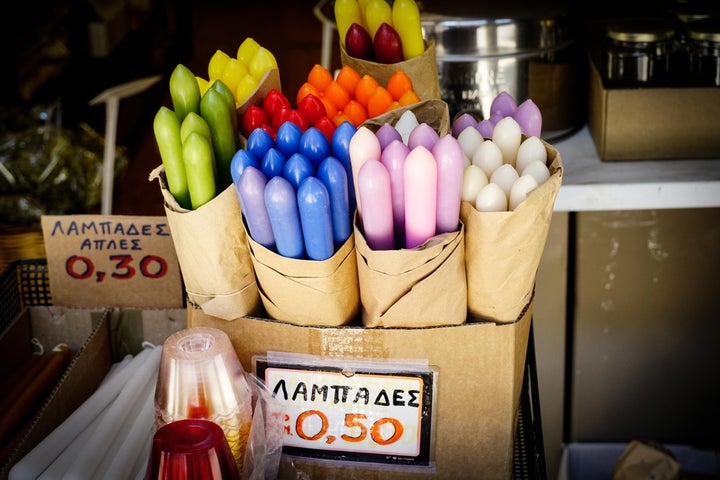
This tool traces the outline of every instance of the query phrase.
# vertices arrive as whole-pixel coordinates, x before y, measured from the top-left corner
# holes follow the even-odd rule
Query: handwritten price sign
[[[53,304],[82,307],[104,307],[173,308],[182,307],[183,294],[180,271],[173,243],[165,217],[131,216],[70,215],[66,216],[45,216],[41,218]]]
[[[373,372],[371,368],[349,372],[346,367],[294,365],[284,365],[257,363],[258,373],[275,396],[285,406],[284,449],[289,454],[318,458],[424,466],[429,466],[433,404],[434,374],[431,370],[409,372],[398,369],[394,372]]]

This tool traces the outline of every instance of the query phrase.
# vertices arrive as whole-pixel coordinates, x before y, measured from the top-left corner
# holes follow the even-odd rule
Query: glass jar
[[[619,22],[609,25],[606,30],[606,40],[603,59],[603,72],[606,83],[611,87],[638,87],[663,86],[668,84],[670,69],[670,61],[675,33],[675,28],[671,22],[660,19],[634,19]]]
[[[686,27],[687,37],[686,42],[689,61],[690,76],[694,84],[698,86],[709,86],[716,87],[720,86],[720,17],[709,17],[699,20],[689,22]]]

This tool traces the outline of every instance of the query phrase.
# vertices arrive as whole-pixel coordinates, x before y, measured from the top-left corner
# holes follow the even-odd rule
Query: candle
[[[259,128],[255,128],[250,134],[247,139],[246,148],[256,159],[262,159],[270,148],[274,148],[275,143],[271,135],[265,129]]]
[[[260,164],[257,158],[245,149],[239,149],[232,158],[231,163],[231,174],[234,184],[237,184],[238,180],[244,169],[248,166],[252,166],[256,168],[260,168]]]
[[[506,196],[509,196],[513,184],[519,177],[519,175],[513,166],[509,164],[503,164],[494,171],[490,177],[490,182],[498,185],[502,189]]]
[[[509,210],[515,210],[527,197],[531,191],[538,187],[538,183],[532,175],[522,175],[512,185],[509,197],[509,204],[508,206]]]
[[[384,23],[386,23],[392,27],[392,11],[389,3],[385,0],[369,0],[364,11],[365,26],[366,26],[371,38],[374,38],[379,27]]]
[[[268,212],[265,205],[264,198],[264,193],[267,182],[265,175],[255,167],[250,166],[245,169],[238,182],[238,189],[243,207],[242,212],[246,222],[251,238],[268,249],[275,249],[275,241]]]
[[[402,141],[402,137],[395,127],[390,124],[386,122],[375,133],[380,145],[382,151],[394,140]]]
[[[381,151],[380,144],[375,134],[365,126],[360,126],[352,137],[349,144],[349,153],[352,169],[352,175],[356,197],[356,206],[360,215],[362,211],[362,207],[359,199],[358,186],[358,173],[363,164],[369,160],[379,161],[381,156]]]
[[[463,113],[454,120],[452,127],[452,135],[457,138],[466,128],[471,127],[476,128],[478,123],[474,116],[469,113]]]
[[[138,353],[125,368],[115,374],[112,379],[102,383],[94,393],[84,402],[65,420],[49,434],[32,450],[16,464],[12,468],[9,473],[9,480],[20,480],[30,478],[37,478],[66,447],[70,442],[78,436],[115,400],[119,393],[123,391],[131,378],[147,368],[152,371],[154,358],[159,353],[160,347],[153,349],[147,348]]]
[[[435,160],[429,150],[421,145],[410,151],[405,161],[404,172],[405,220],[405,228],[406,248],[413,248],[423,243],[428,239],[435,235],[436,219],[437,177],[437,168]]]
[[[527,99],[518,106],[512,116],[517,121],[521,128],[522,133],[528,136],[540,137],[542,129],[542,115],[539,108],[531,99]]]
[[[277,130],[275,143],[277,148],[287,157],[289,157],[293,154],[298,152],[300,139],[302,135],[302,131],[299,126],[292,122],[286,121],[281,124]]]
[[[503,162],[515,166],[517,152],[522,140],[522,134],[520,126],[512,117],[504,117],[496,123],[492,136],[492,140],[501,150],[503,158]]]
[[[311,161],[312,165],[316,168],[320,162],[330,155],[330,145],[322,132],[314,127],[309,127],[302,135],[298,147],[298,151]]]
[[[268,178],[271,178],[275,176],[282,176],[283,174],[286,158],[283,153],[272,146],[263,156],[260,164],[262,173]]]
[[[358,183],[359,201],[358,206],[362,206],[362,224],[364,235],[370,248],[374,250],[390,250],[394,248],[394,233],[390,176],[387,170],[379,160],[367,160],[360,169],[358,173]]]
[[[392,25],[398,33],[401,39],[404,60],[408,60],[424,53],[425,49],[419,10],[418,6],[414,0],[394,0],[392,3]]]
[[[406,110],[400,117],[396,122],[394,126],[401,136],[403,142],[407,145],[410,134],[413,130],[413,129],[419,125],[417,118],[414,113],[410,110]]]
[[[354,23],[361,25],[363,24],[359,6],[356,0],[335,0],[334,5],[334,10],[335,20],[341,44],[344,48],[345,42],[345,38],[348,28]]]
[[[298,188],[297,197],[299,214],[302,228],[304,244],[307,255],[311,260],[325,260],[331,257],[334,251],[334,245],[330,201],[330,197],[327,189],[321,180],[311,176],[303,180]]]
[[[545,147],[539,137],[531,136],[522,141],[518,149],[516,160],[516,169],[521,173],[527,165],[534,161],[538,160],[545,164],[547,160],[547,152]]]
[[[143,362],[141,366],[135,370],[115,399],[109,406],[105,415],[83,450],[76,457],[63,478],[69,479],[81,479],[91,477],[100,464],[113,438],[130,416],[134,414],[133,409],[134,403],[142,392],[142,388],[149,380],[157,378],[162,349],[161,347],[150,347],[151,353],[147,362]]]
[[[355,185],[353,175],[353,171],[350,158],[349,148],[350,141],[356,131],[356,127],[348,121],[344,121],[338,126],[333,134],[331,142],[331,155],[340,161],[346,171],[348,182],[349,210],[353,216],[356,206],[356,200]]]
[[[491,182],[481,189],[476,199],[475,207],[478,211],[485,212],[503,212],[507,211],[507,197],[502,189],[496,184]]]
[[[517,107],[516,99],[507,91],[501,91],[492,100],[490,108],[490,116],[496,115],[500,117],[500,118],[512,115]]]
[[[431,151],[437,165],[437,188],[436,211],[436,234],[458,231],[463,179],[463,173],[465,158],[462,148],[456,138],[451,135],[444,135],[434,145]]]
[[[477,148],[472,157],[472,164],[481,168],[489,178],[495,170],[503,164],[503,157],[500,148],[491,140],[484,140]]]
[[[269,216],[272,230],[278,253],[283,256],[298,259],[304,257],[304,244],[297,203],[296,193],[291,183],[281,176],[277,176],[270,179],[265,187],[264,196],[265,205]]]
[[[381,155],[381,162],[385,167],[389,174],[390,178],[393,219],[395,240],[396,245],[405,245],[405,210],[404,187],[404,166],[405,160],[410,150],[401,140],[394,140],[383,151]]]
[[[411,150],[418,146],[422,146],[429,150],[430,150],[435,143],[439,138],[438,134],[431,126],[426,123],[421,123],[412,130],[409,135],[407,145]]]
[[[465,167],[463,175],[462,200],[470,202],[474,204],[479,192],[488,182],[488,178],[482,169],[476,165],[469,165]]]
[[[314,169],[312,164],[302,153],[295,153],[288,158],[285,164],[283,172],[283,177],[289,181],[293,186],[297,190],[302,180],[314,174]]]
[[[317,177],[321,180],[326,187],[330,196],[330,202],[332,223],[333,237],[336,247],[342,245],[349,237],[352,233],[352,220],[350,216],[348,180],[346,171],[340,161],[329,155],[318,167]]]
[[[530,175],[534,177],[538,184],[541,184],[548,180],[550,176],[550,172],[544,161],[536,160],[528,164],[520,173],[519,171],[520,176],[526,175]]]
[[[478,147],[484,142],[484,138],[476,128],[466,128],[461,131],[457,138],[462,147],[464,153],[467,158],[471,160]]]

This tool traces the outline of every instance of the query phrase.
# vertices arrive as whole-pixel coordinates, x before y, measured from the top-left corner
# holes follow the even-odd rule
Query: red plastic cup
[[[222,428],[213,421],[202,419],[183,419],[166,424],[155,432],[145,480],[235,480],[240,478],[236,464]]]

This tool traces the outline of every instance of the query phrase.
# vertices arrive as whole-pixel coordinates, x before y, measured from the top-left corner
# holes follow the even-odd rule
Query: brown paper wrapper
[[[349,324],[357,317],[360,304],[354,239],[352,235],[329,259],[321,261],[287,258],[259,244],[246,234],[249,242],[252,260],[257,277],[260,296],[266,311],[270,318],[298,325],[309,326],[340,326]]]
[[[437,66],[435,40],[430,40],[424,53],[411,59],[391,64],[384,64],[360,59],[348,55],[343,45],[340,43],[341,64],[350,66],[362,76],[366,74],[371,75],[381,86],[386,86],[391,76],[398,70],[403,70],[412,81],[414,91],[421,100],[434,99],[441,99]]]
[[[188,302],[199,307],[209,315],[228,320],[241,316],[258,314],[260,299],[241,213],[234,186],[230,185],[212,200],[196,210],[188,210],[181,207],[167,188],[164,172],[165,168],[161,165],[151,172],[149,180],[159,180],[166,214],[185,285]]]
[[[468,320],[489,320],[501,323],[515,322],[532,296],[538,267],[544,248],[551,220],[554,203],[562,181],[563,168],[559,152],[544,141],[548,157],[547,164],[552,176],[535,190],[513,212],[478,212],[470,202],[461,202],[461,219],[465,226],[465,251],[468,291]]]
[[[435,236],[416,248],[392,250],[372,250],[367,243],[356,218],[354,227],[363,325],[367,327],[395,327],[414,328],[438,326],[457,325],[465,323],[467,312],[467,290],[464,257],[464,226],[459,231]]]

